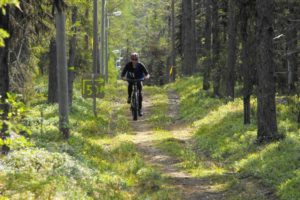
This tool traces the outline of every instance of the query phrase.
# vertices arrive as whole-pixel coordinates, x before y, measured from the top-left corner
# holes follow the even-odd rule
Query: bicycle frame
[[[137,120],[138,116],[139,102],[139,95],[137,86],[137,82],[142,81],[144,80],[138,79],[127,79],[127,81],[133,83],[133,90],[131,96],[131,108],[133,119],[133,120]]]

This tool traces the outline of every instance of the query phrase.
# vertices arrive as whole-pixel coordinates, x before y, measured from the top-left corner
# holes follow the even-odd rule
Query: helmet
[[[139,58],[138,53],[134,52],[135,53],[131,53],[130,59],[133,60],[138,60]]]

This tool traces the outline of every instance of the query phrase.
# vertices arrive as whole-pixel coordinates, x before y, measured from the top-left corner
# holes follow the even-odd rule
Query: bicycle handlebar
[[[130,79],[126,78],[125,81],[134,82],[144,81],[146,79],[142,78],[144,79]]]

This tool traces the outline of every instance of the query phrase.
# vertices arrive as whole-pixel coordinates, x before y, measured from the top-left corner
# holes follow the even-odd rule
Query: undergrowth
[[[125,104],[126,91],[125,83],[116,83],[106,86],[105,98],[97,100],[97,117],[93,116],[91,99],[82,99],[80,92],[79,80],[75,86],[73,105],[70,111],[70,120],[71,136],[66,142],[58,129],[58,106],[45,103],[47,91],[44,79],[38,79],[36,89],[36,97],[28,106],[29,111],[23,120],[32,133],[26,141],[31,144],[11,150],[9,154],[0,158],[0,199],[127,199],[174,199],[174,191],[166,185],[160,174],[144,162],[132,140],[133,136],[126,114],[129,106]]]
[[[290,103],[295,97],[288,98],[284,97],[277,97],[277,111],[279,132],[285,134],[286,138],[280,141],[262,145],[255,144],[257,131],[256,124],[256,100],[254,96],[251,101],[251,116],[252,120],[250,125],[243,125],[243,102],[241,97],[232,102],[228,102],[225,100],[212,98],[209,93],[202,90],[201,82],[201,78],[189,78],[185,79],[180,79],[167,88],[176,90],[180,97],[180,117],[188,123],[192,125],[194,129],[192,141],[193,147],[187,148],[177,141],[168,139],[162,142],[160,146],[182,159],[184,163],[191,163],[184,166],[188,171],[196,176],[207,177],[213,176],[217,178],[219,174],[228,178],[227,174],[234,174],[239,179],[233,181],[241,182],[244,177],[254,177],[258,183],[273,189],[278,197],[283,200],[295,200],[300,199],[300,192],[299,188],[300,180],[300,161],[299,157],[300,153],[300,139],[299,130],[297,122],[297,112],[295,112],[295,104]],[[243,199],[242,195],[230,199]],[[206,168],[211,173],[204,173]],[[189,152],[190,156],[185,155]]]
[[[23,115],[12,114],[9,123],[17,125],[9,131],[14,131],[17,139],[13,138],[5,145],[11,145],[11,150],[9,154],[0,158],[0,199],[179,199],[178,195],[168,184],[160,173],[145,163],[133,142],[133,135],[127,117],[129,110],[126,104],[126,88],[124,84],[116,83],[107,86],[105,98],[97,100],[97,117],[93,116],[91,99],[82,99],[80,92],[80,84],[75,85],[73,106],[70,111],[71,138],[66,142],[58,130],[58,106],[45,103],[47,91],[44,79],[39,79],[36,85],[36,98],[32,98],[28,105],[28,109],[24,109],[24,105],[12,100],[15,104],[16,112],[24,111]],[[277,97],[277,111],[279,131],[286,136],[284,140],[262,145],[256,144],[256,98],[251,99],[251,125],[243,125],[243,103],[241,97],[232,102],[211,97],[211,92],[206,92],[201,89],[201,78],[193,78],[180,79],[164,88],[150,87],[145,88],[152,103],[151,112],[147,120],[155,129],[155,144],[161,149],[182,160],[178,165],[194,176],[209,179],[213,184],[212,189],[218,192],[222,192],[229,200],[242,199],[265,199],[266,195],[264,190],[257,190],[265,187],[274,191],[281,200],[300,200],[299,186],[300,182],[300,148],[300,138],[297,120],[297,97]],[[169,128],[175,120],[168,116],[168,105],[167,90],[175,90],[180,96],[179,118],[192,127],[192,138],[188,141],[184,141],[174,138]]]
[[[149,97],[152,105],[151,110],[150,117],[147,119],[149,123],[152,123],[156,129],[162,129],[169,125],[171,123],[171,119],[168,115],[168,101],[167,94],[163,88],[155,87],[147,87],[145,90],[149,93]]]

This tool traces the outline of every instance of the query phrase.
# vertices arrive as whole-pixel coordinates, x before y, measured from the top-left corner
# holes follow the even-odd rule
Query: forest
[[[162,200],[166,199],[249,200],[300,200],[300,1],[295,0],[94,0],[0,0],[0,200],[13,199],[113,199]],[[136,84],[127,79],[121,76],[126,66],[131,66],[135,73],[142,65],[146,70]],[[133,92],[128,94],[129,84]]]

